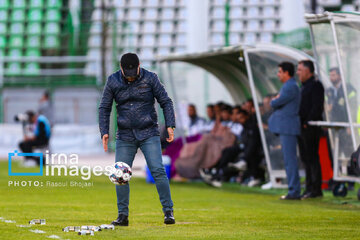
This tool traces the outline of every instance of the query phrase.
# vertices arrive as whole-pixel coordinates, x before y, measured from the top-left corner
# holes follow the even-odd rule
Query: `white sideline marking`
[[[12,220],[4,220],[5,223],[16,223],[16,221]]]
[[[48,238],[57,239],[62,239],[57,235],[52,235],[48,236]]]
[[[40,230],[36,229],[34,230],[32,229],[28,230],[34,233],[37,233],[42,234],[47,232]]]

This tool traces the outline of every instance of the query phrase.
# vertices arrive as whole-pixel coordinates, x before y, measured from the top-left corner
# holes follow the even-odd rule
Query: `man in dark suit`
[[[297,74],[302,84],[301,89],[301,101],[299,114],[301,121],[301,134],[298,139],[301,159],[305,165],[306,179],[306,187],[302,197],[303,199],[321,197],[322,193],[321,186],[322,182],[321,169],[318,150],[321,133],[321,128],[317,126],[308,126],[309,121],[321,121],[324,109],[324,88],[321,82],[315,79],[314,74],[314,65],[312,61],[308,60],[303,60],[298,63]]]
[[[282,200],[299,200],[301,191],[297,158],[296,153],[297,137],[300,133],[300,119],[298,113],[299,113],[300,99],[300,91],[295,79],[294,77],[294,65],[289,62],[283,62],[278,65],[279,66],[277,75],[280,81],[284,84],[280,90],[280,92],[270,103],[274,110],[268,122],[269,130],[275,134],[280,135],[281,144],[288,184],[288,194],[281,197]]]

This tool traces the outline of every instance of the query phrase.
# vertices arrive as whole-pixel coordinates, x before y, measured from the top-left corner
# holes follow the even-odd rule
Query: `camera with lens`
[[[16,115],[15,116],[14,118],[15,122],[28,123],[30,119],[29,120],[29,115],[25,113],[20,113]]]

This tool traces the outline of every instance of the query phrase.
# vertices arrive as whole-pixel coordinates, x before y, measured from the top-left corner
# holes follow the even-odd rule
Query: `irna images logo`
[[[12,153],[13,152],[8,153],[8,175],[11,176],[43,176],[43,153],[18,153],[18,151],[16,150]],[[40,161],[40,172],[13,172],[12,167],[12,158],[16,156],[25,157],[31,156],[34,157],[39,157]]]

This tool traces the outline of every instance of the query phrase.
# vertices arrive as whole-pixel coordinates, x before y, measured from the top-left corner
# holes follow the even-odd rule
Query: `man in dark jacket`
[[[162,158],[159,132],[156,113],[154,104],[156,99],[162,108],[164,113],[167,130],[169,137],[167,141],[172,142],[174,138],[175,118],[173,104],[156,74],[140,67],[139,59],[136,54],[128,53],[122,56],[120,64],[121,69],[109,76],[105,85],[99,109],[99,126],[104,149],[106,152],[109,136],[109,119],[113,102],[115,99],[117,111],[117,125],[118,127],[116,139],[116,162],[120,161],[132,166],[133,161],[138,148],[140,148],[144,154],[148,166],[155,181],[156,186],[160,199],[165,217],[164,224],[174,224],[175,220],[173,214],[173,204],[170,191],[169,182],[162,163]],[[120,226],[128,226],[129,184],[120,186],[116,186],[118,213],[118,218],[111,223]]]
[[[330,121],[335,122],[347,122],[349,121],[345,103],[345,96],[339,68],[335,67],[329,70],[329,76],[332,86],[326,89],[326,110]],[[344,128],[339,131],[339,139],[342,139],[339,143],[339,155],[343,154],[347,157],[350,157],[351,153],[354,151],[351,138],[351,133],[349,128]],[[357,96],[356,89],[349,83],[347,83],[346,86],[348,96],[347,96],[350,110],[351,108],[350,114],[353,120],[357,119],[356,118],[357,104]]]
[[[243,130],[240,137],[240,141],[238,145],[240,149],[240,153],[237,157],[237,162],[233,164],[228,165],[240,171],[245,169],[245,178],[249,179],[248,186],[253,187],[261,183],[264,179],[264,170],[260,166],[263,157],[263,153],[261,141],[260,134],[257,122],[255,122],[251,116],[247,111],[243,110],[239,111],[238,120],[243,126]]]
[[[26,112],[28,123],[34,125],[33,136],[30,137],[25,135],[25,139],[19,143],[19,147],[23,153],[32,153],[34,148],[38,147],[44,147],[48,145],[51,134],[51,129],[50,124],[47,118],[43,115],[38,115],[31,111]],[[40,158],[32,156],[27,156],[23,165],[28,166],[40,165]]]
[[[309,121],[321,121],[324,109],[324,88],[321,82],[315,79],[314,74],[314,65],[312,61],[308,60],[303,60],[298,63],[297,74],[302,84],[301,89],[301,100],[299,113],[301,122],[301,134],[298,139],[301,159],[304,163],[306,175],[306,187],[302,197],[303,199],[321,197],[322,193],[321,187],[322,181],[321,169],[318,151],[319,147],[319,142],[321,134],[321,128],[317,126],[313,126],[307,125]]]

